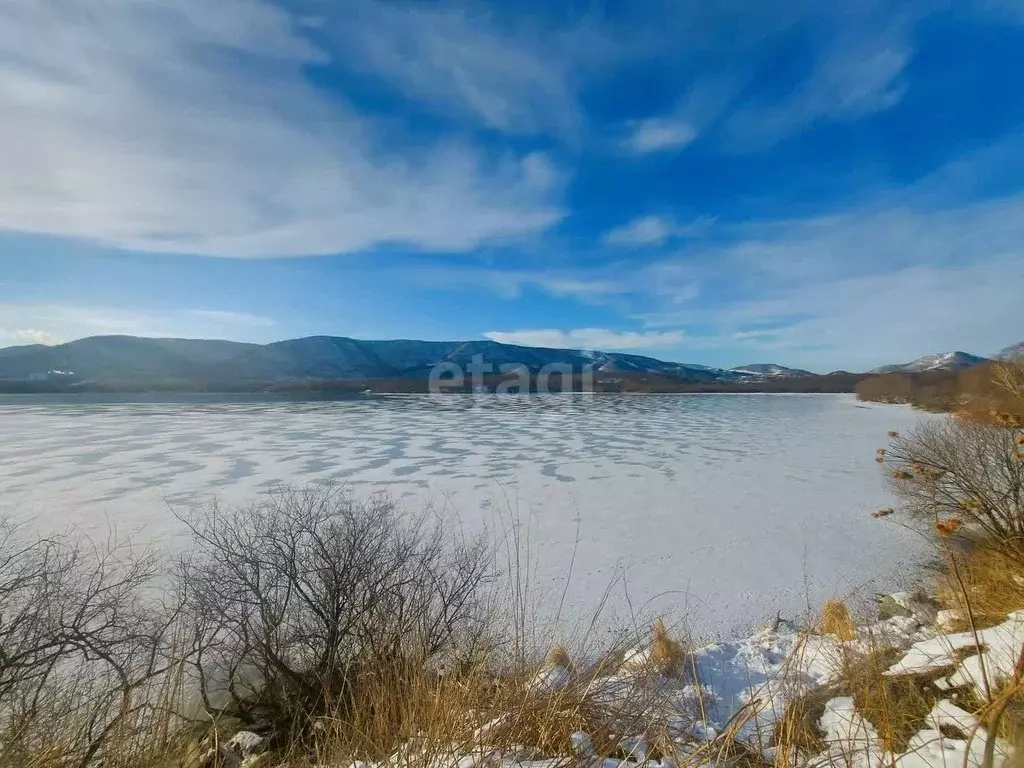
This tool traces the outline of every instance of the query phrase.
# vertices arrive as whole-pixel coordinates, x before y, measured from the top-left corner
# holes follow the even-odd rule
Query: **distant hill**
[[[425,381],[437,364],[448,364],[470,375],[475,360],[494,366],[490,372],[499,375],[502,366],[516,366],[534,375],[549,365],[567,366],[577,374],[590,367],[606,386],[670,389],[732,390],[811,391],[849,391],[864,375],[837,371],[825,377],[775,363],[759,363],[725,369],[616,352],[519,346],[484,339],[463,341],[362,340],[338,336],[314,336],[263,344],[213,340],[111,336],[90,337],[55,346],[33,344],[0,349],[0,391],[61,391],[71,388],[117,391],[149,390],[232,391],[321,387],[326,383],[349,389],[361,382],[386,381],[398,391],[408,390],[399,381]],[[923,357],[906,364],[882,366],[869,373],[959,371],[988,360],[959,351]],[[1022,343],[1001,352],[1022,351]]]
[[[1006,359],[1014,357],[1024,356],[1024,340],[1014,345],[1009,346],[997,353],[996,358],[999,359]]]
[[[873,369],[868,372],[874,374],[897,373],[920,373],[932,371],[959,371],[989,361],[988,358],[981,357],[960,351],[954,351],[945,353],[921,357],[908,363],[888,365]]]
[[[805,370],[792,368],[772,363],[760,363],[731,368],[732,371],[743,374],[750,374],[758,376],[777,377],[802,377],[813,376],[814,374]]]
[[[0,379],[28,379],[56,371],[75,374],[76,378],[106,381],[130,381],[142,383],[153,381],[192,381],[205,378],[209,373],[258,345],[216,340],[160,339],[125,336],[97,336],[55,346],[31,345],[0,350]]]
[[[656,374],[691,383],[740,382],[755,378],[754,374],[660,360],[632,354],[518,346],[486,340],[439,342],[408,340],[365,341],[345,337],[315,336],[260,345],[226,341],[106,336],[99,335],[55,346],[31,345],[0,350],[0,382],[56,380],[109,388],[148,387],[202,389],[230,388],[267,383],[389,379],[426,379],[434,366],[446,362],[469,372],[475,360],[481,360],[499,370],[499,366],[521,366],[533,374],[550,365],[570,366],[577,373],[589,366],[608,377],[617,374]]]
[[[21,355],[30,353],[37,350],[44,350],[49,348],[44,345],[36,344],[16,346],[5,348],[0,348],[0,358],[5,358],[16,357]]]

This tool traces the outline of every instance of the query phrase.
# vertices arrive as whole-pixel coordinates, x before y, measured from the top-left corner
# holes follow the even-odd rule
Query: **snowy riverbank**
[[[649,702],[643,729],[620,735],[616,755],[601,754],[589,732],[572,733],[572,749],[562,755],[541,755],[535,748],[494,746],[491,742],[517,715],[512,711],[477,726],[473,743],[446,748],[412,742],[381,763],[354,762],[355,768],[389,768],[397,764],[444,768],[559,768],[570,765],[591,768],[670,768],[735,764],[739,753],[783,765],[925,768],[966,768],[983,765],[989,734],[961,704],[962,696],[988,697],[984,686],[997,686],[1014,676],[1024,641],[1024,611],[1013,613],[1003,623],[980,632],[977,639],[970,633],[941,631],[951,618],[949,611],[937,611],[932,601],[900,592],[888,600],[890,617],[856,627],[850,639],[794,629],[783,622],[734,641],[713,643],[689,652],[680,674],[662,674],[648,646],[635,648],[616,672],[587,680],[586,684],[598,699],[625,712],[631,700]],[[902,750],[888,750],[875,725],[857,708],[855,696],[843,690],[851,662],[885,650],[897,659],[882,674],[891,677],[927,675],[938,694]],[[780,722],[798,700],[813,698],[820,704],[813,720],[820,738],[820,753],[783,755],[779,751],[797,747],[780,744]],[[260,753],[263,740],[252,734],[242,734],[222,749],[223,757],[244,767],[287,765]],[[556,696],[577,681],[573,667],[546,663],[529,687],[533,697]],[[1008,743],[998,738],[991,746],[995,767],[1012,752]]]

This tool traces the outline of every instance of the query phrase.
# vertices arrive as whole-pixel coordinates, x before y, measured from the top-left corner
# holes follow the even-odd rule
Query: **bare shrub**
[[[1019,407],[1024,407],[1024,355],[1019,355],[1014,358],[996,363],[993,369],[993,380],[996,386],[1001,389],[1005,397],[1009,399],[1010,403]],[[1017,412],[1021,412],[1018,407]]]
[[[967,529],[983,536],[987,544],[1014,558],[1024,559],[1024,463],[1021,445],[1024,429],[992,425],[966,419],[937,419],[922,424],[905,436],[896,436],[884,456],[893,486],[903,501],[905,509],[944,535],[951,535],[963,524]]]
[[[34,539],[23,537],[7,521],[0,523],[0,715],[4,726],[0,735],[0,762],[13,765],[54,764],[86,766],[103,755],[107,765],[117,765],[108,747],[116,739],[124,746],[124,733],[147,731],[147,748],[154,748],[166,731],[156,725],[167,718],[167,673],[176,667],[180,653],[174,632],[179,615],[174,606],[143,597],[157,573],[157,560],[113,539],[97,544],[86,539],[67,536]]]
[[[362,502],[338,486],[316,486],[300,490],[282,489],[249,506],[226,510],[215,505],[182,517],[193,534],[193,553],[182,565],[181,576],[203,648],[194,661],[206,709],[229,712],[247,722],[268,721],[279,734],[292,729],[303,731],[321,714],[348,720],[357,702],[366,702],[359,689],[417,677],[432,656],[464,647],[474,640],[481,585],[489,579],[492,560],[482,538],[465,538],[433,516],[407,514],[386,496],[378,495]]]

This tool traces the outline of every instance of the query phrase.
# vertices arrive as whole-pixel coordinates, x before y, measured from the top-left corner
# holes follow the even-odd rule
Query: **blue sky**
[[[864,368],[955,348],[987,355],[1024,338],[1024,5],[1018,0],[835,3],[637,0],[510,1],[258,0],[14,0],[0,31],[0,346],[114,333],[267,341],[311,334],[438,339],[490,338],[519,343],[632,351],[664,358],[724,366],[771,361],[819,370]]]

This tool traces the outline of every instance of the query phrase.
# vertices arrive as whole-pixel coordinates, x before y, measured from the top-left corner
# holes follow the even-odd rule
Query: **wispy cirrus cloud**
[[[576,93],[591,67],[616,57],[616,45],[606,38],[599,26],[582,19],[568,26],[547,23],[543,17],[507,14],[496,5],[462,1],[421,4],[401,4],[361,0],[352,0],[325,14],[326,35],[334,54],[377,81],[387,83],[402,94],[452,116],[455,112],[495,130],[524,134],[550,132],[563,136],[578,133],[583,120]]]
[[[623,143],[626,148],[637,154],[646,154],[671,150],[681,150],[698,137],[698,130],[690,121],[682,117],[668,116],[666,117],[651,117],[633,122],[629,127],[630,133]]]
[[[273,340],[270,329],[278,325],[273,319],[253,314],[223,310],[157,309],[82,303],[47,301],[0,301],[0,347],[27,343],[56,344],[94,335],[130,335],[152,337],[219,338],[264,342]]]
[[[986,355],[1023,334],[1012,323],[1024,274],[1024,196],[1017,195],[956,208],[919,208],[912,201],[929,197],[912,194],[902,208],[869,207],[830,217],[762,223],[732,227],[728,242],[689,251],[661,262],[661,270],[680,269],[680,290],[687,300],[673,301],[672,279],[661,280],[661,293],[635,299],[633,319],[649,328],[700,328],[706,334],[734,340],[753,350],[786,350],[791,363],[864,369],[954,347]],[[715,298],[713,305],[687,292],[694,281]]]
[[[681,79],[679,100],[671,110],[629,121],[622,146],[638,155],[682,151],[699,138],[708,138],[716,147],[732,152],[761,152],[787,137],[795,136],[820,123],[854,121],[899,105],[907,89],[906,69],[914,55],[913,28],[934,11],[921,4],[909,5],[897,11],[866,0],[853,0],[838,7],[764,3],[755,13],[741,5],[724,4],[705,19],[691,21],[690,35],[700,31],[714,39],[717,25],[729,25],[735,40],[724,57],[720,48],[705,49],[697,39],[680,50],[680,72],[706,71],[702,74],[689,74]],[[804,71],[777,76],[777,42],[783,34],[802,39],[813,52],[813,61]]]
[[[312,84],[308,71],[331,66],[331,54],[298,19],[266,0],[171,0],[163,4],[115,0],[89,9],[69,0],[40,0],[7,6],[0,36],[0,89],[6,94],[0,124],[0,229],[80,238],[134,250],[237,256],[305,255],[366,250],[386,242],[457,252],[542,231],[562,219],[561,193],[565,178],[544,154],[483,150],[461,137],[384,145],[371,118],[357,112],[340,95]]]
[[[713,238],[633,254],[632,258],[595,267],[582,263],[561,276],[582,282],[600,280],[607,292],[569,294],[581,302],[599,304],[619,315],[613,332],[664,333],[664,344],[648,341],[668,358],[702,360],[705,350],[730,350],[734,363],[770,360],[821,370],[841,368],[859,370],[956,348],[984,355],[1021,340],[1024,330],[1018,323],[1020,286],[1024,285],[1024,194],[1017,193],[965,202],[956,194],[971,179],[986,178],[994,168],[1017,167],[1024,152],[1021,142],[1011,142],[959,159],[908,187],[887,189],[831,215],[716,223]],[[544,288],[543,271],[519,273],[515,279]]]
[[[618,331],[600,328],[582,328],[567,330],[545,329],[535,330],[489,331],[484,334],[489,339],[502,343],[553,348],[607,350],[629,350],[677,347],[685,341],[685,333],[677,330],[655,331]]]
[[[749,102],[727,118],[724,130],[731,148],[744,151],[761,150],[775,142],[823,121],[852,121],[893,107],[901,101],[908,87],[903,73],[914,52],[904,25],[892,24],[890,28],[875,32],[846,31],[836,40],[824,46],[811,73],[791,94],[770,103]]]
[[[714,217],[702,216],[682,224],[669,216],[649,215],[637,218],[621,226],[608,231],[603,236],[604,243],[615,246],[661,246],[671,239],[700,237],[708,232],[714,225]]]
[[[464,290],[469,289],[482,289],[506,299],[519,298],[527,287],[534,287],[556,297],[574,297],[578,299],[602,300],[626,293],[629,289],[619,280],[617,271],[570,269],[531,270],[521,269],[438,267],[430,268],[414,268],[401,269],[401,278],[427,288]]]
[[[681,151],[708,129],[722,114],[735,97],[742,79],[735,75],[719,74],[713,77],[699,78],[687,86],[686,93],[671,112],[632,121],[627,125],[627,135],[623,142],[624,149],[640,155]]]

